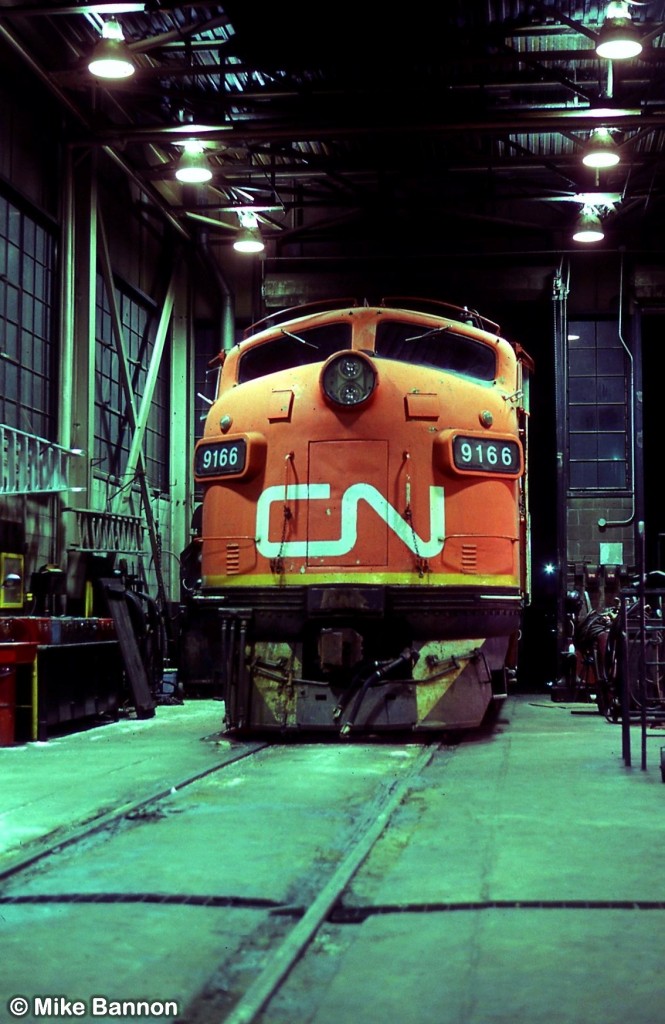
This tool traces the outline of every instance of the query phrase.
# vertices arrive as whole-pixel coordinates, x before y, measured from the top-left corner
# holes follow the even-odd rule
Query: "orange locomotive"
[[[184,631],[184,682],[220,680],[228,728],[241,733],[326,731],[342,734],[462,729],[476,727],[515,670],[517,641],[528,576],[528,523],[525,468],[530,358],[499,336],[499,327],[469,311],[425,300],[392,299],[375,306],[316,304],[267,317],[223,358],[217,395],[195,453],[195,478],[203,488],[199,581],[188,601]]]

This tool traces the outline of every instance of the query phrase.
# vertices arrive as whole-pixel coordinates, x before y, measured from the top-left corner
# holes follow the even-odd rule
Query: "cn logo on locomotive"
[[[360,501],[364,500],[411,551],[420,557],[429,558],[436,556],[443,550],[445,534],[444,489],[438,486],[430,486],[430,538],[428,542],[417,535],[411,526],[376,488],[366,483],[353,483],[343,494],[341,505],[341,537],[331,540],[269,541],[270,508],[272,504],[297,501],[330,500],[330,484],[322,484],[274,485],[263,491],[257,504],[256,527],[256,540],[259,553],[267,558],[281,557],[299,557],[338,556],[346,554],[354,548],[357,540],[357,509]]]

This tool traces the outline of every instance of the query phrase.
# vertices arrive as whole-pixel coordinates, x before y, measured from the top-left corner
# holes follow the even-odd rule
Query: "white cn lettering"
[[[430,538],[428,542],[421,538],[377,489],[367,483],[357,483],[350,486],[343,495],[341,507],[341,536],[338,540],[269,541],[270,506],[275,502],[286,503],[298,501],[325,500],[330,499],[330,484],[275,485],[264,490],[257,505],[256,532],[257,549],[266,558],[280,557],[298,557],[337,556],[346,554],[354,548],[357,538],[357,505],[363,499],[411,551],[421,557],[428,558],[439,554],[443,548],[445,531],[444,508],[444,491],[442,487],[430,486]]]

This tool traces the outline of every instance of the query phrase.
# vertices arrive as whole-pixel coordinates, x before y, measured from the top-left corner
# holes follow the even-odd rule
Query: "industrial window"
[[[625,490],[628,485],[629,463],[629,398],[627,390],[627,356],[615,322],[582,321],[569,323],[568,374],[569,482],[571,489],[591,491]]]
[[[34,435],[52,440],[55,436],[54,395],[53,288],[55,246],[54,235],[4,197],[0,197],[0,422]]]
[[[98,275],[97,286],[96,329],[95,464],[96,471],[120,481],[125,474],[133,435],[122,384],[119,361],[114,337],[110,305],[103,279]],[[141,407],[154,345],[154,312],[148,301],[116,285],[116,296],[123,333],[123,342],[137,417],[141,417]],[[165,353],[158,373],[145,431],[143,449],[147,480],[150,487],[166,493],[168,489],[169,427],[168,404],[168,378]]]

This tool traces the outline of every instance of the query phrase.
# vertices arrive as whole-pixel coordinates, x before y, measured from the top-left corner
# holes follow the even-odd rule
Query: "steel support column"
[[[191,382],[195,380],[193,347],[189,345],[191,319],[187,301],[187,286],[185,280],[180,279],[180,285],[176,290],[172,327],[171,367],[169,400],[170,406],[170,436],[178,441],[170,445],[169,463],[170,499],[170,546],[176,554],[182,551],[189,542],[193,503],[194,486],[192,470],[193,445],[195,436],[194,421],[194,389]],[[179,575],[172,583],[172,590],[179,596]]]
[[[60,319],[58,392],[60,396],[58,430],[59,442],[63,447],[81,449],[85,456],[71,465],[70,486],[83,493],[82,504],[91,500],[92,462],[94,447],[94,405],[97,215],[96,152],[78,152],[75,160],[73,150],[67,149],[62,214],[63,235],[59,293],[61,306]]]

